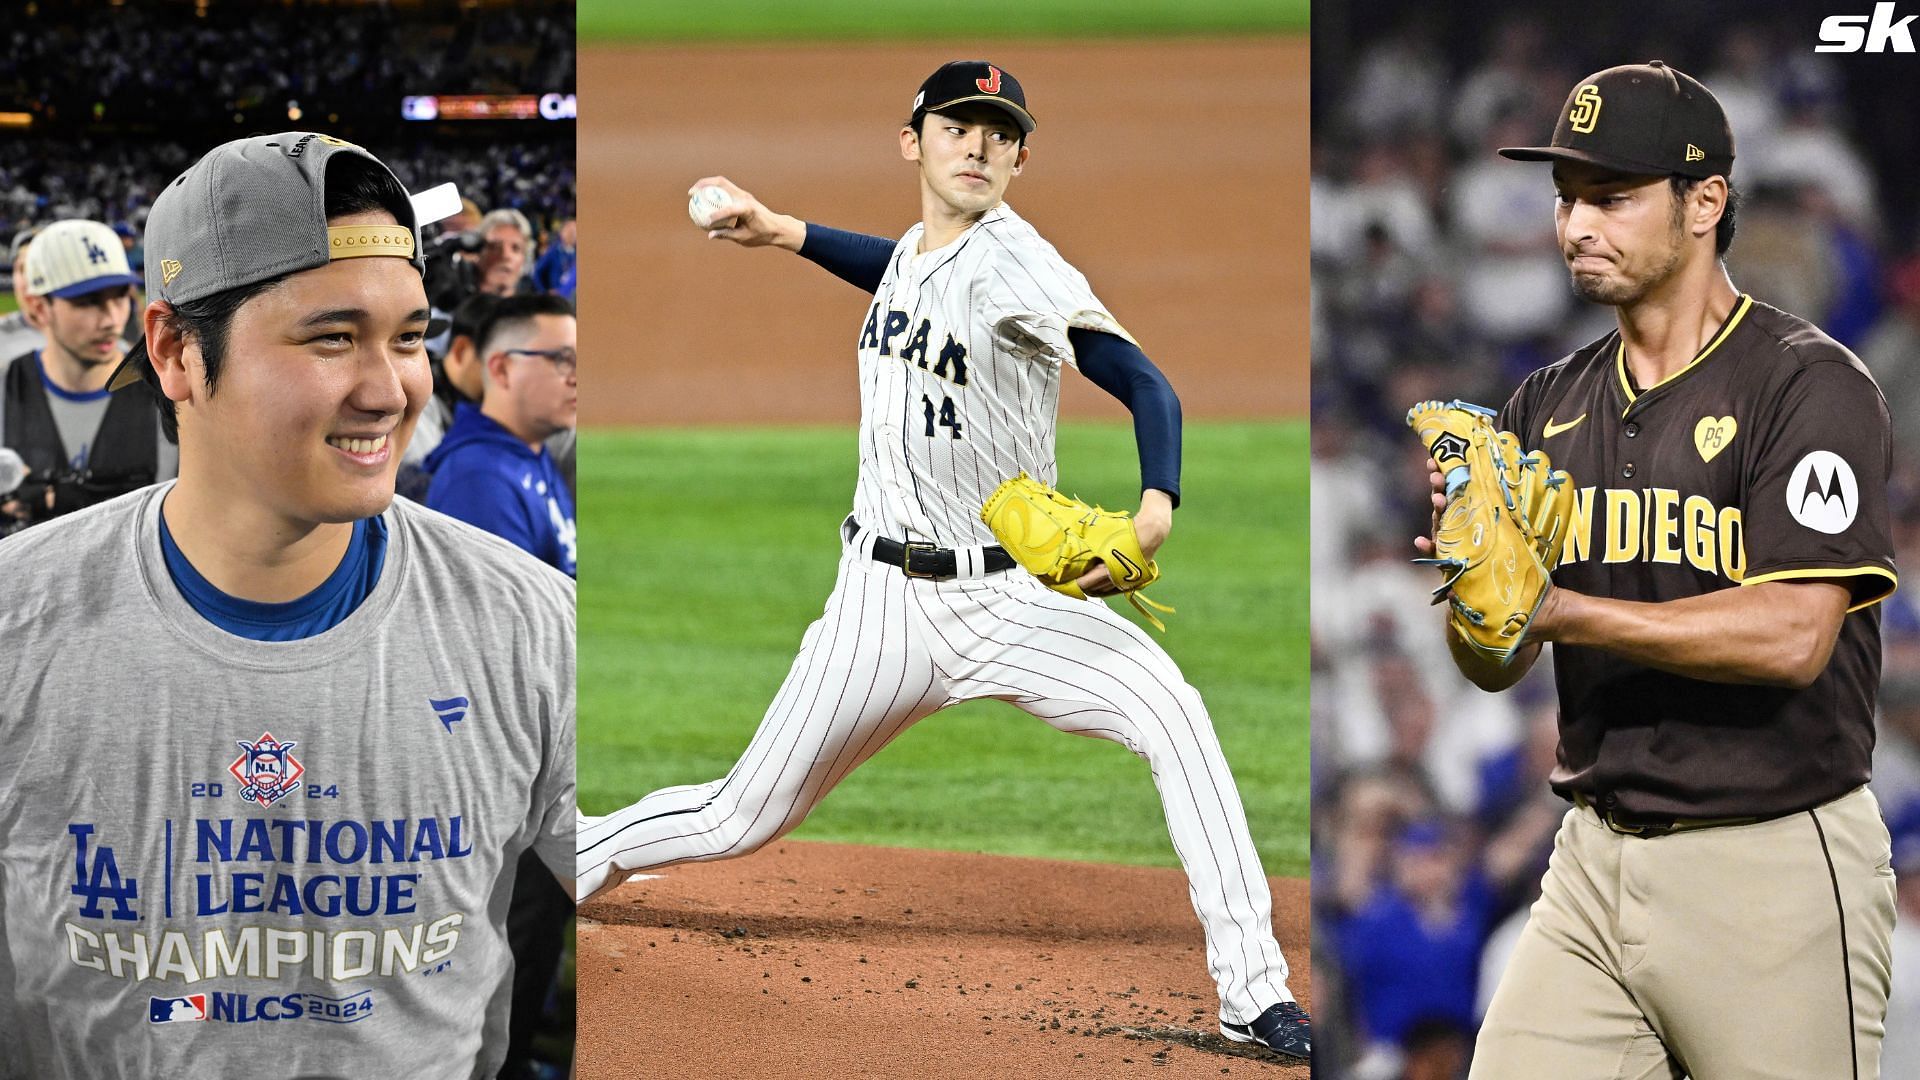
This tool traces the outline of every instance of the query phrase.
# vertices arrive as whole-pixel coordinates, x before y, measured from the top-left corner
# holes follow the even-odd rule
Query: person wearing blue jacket
[[[557,235],[535,264],[533,275],[535,283],[541,290],[564,296],[570,301],[574,299],[577,282],[577,226],[574,219],[567,219],[560,227]]]
[[[530,294],[502,299],[482,327],[478,341],[484,369],[482,404],[460,403],[444,439],[422,463],[432,477],[426,496],[427,506],[491,532],[568,574],[576,575],[576,524],[572,498],[543,442],[576,423],[578,397],[576,320],[571,304],[561,296]]]

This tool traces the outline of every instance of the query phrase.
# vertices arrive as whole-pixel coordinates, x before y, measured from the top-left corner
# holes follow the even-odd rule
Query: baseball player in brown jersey
[[[1519,654],[1503,667],[1451,642],[1461,671],[1490,691],[1514,684],[1551,641],[1561,720],[1554,790],[1570,800],[1538,901],[1488,1009],[1471,1077],[1573,1080],[1662,1077],[1876,1077],[1888,989],[1894,894],[1888,835],[1867,787],[1880,659],[1878,604],[1896,588],[1886,497],[1891,441],[1885,401],[1858,358],[1808,322],[1737,291],[1720,260],[1734,236],[1733,137],[1718,101],[1695,79],[1656,62],[1608,69],[1583,80],[1570,95],[1549,146],[1501,150],[1509,158],[1552,162],[1558,236],[1578,296],[1617,309],[1618,330],[1528,377],[1500,413],[1498,424],[1569,472],[1577,488],[1559,564]]]

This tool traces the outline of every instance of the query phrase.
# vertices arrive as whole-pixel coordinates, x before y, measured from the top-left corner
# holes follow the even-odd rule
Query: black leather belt
[[[1642,814],[1622,811],[1596,803],[1577,791],[1574,800],[1580,807],[1592,810],[1609,829],[1617,833],[1645,838],[1652,838],[1672,833],[1710,828],[1733,827],[1756,824],[1786,816],[1793,812],[1765,815],[1717,818],[1688,818],[1669,815]]]
[[[955,578],[958,573],[958,560],[955,550],[935,547],[928,543],[912,542],[903,543],[886,537],[876,537],[872,549],[872,557],[877,561],[900,568],[905,576],[938,580]],[[1001,547],[983,547],[984,572],[993,573],[1013,569],[1017,562]],[[850,516],[844,523],[845,534],[849,540],[861,530],[857,522]]]

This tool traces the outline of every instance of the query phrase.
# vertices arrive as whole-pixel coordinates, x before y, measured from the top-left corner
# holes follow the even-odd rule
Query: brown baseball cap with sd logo
[[[1716,98],[1697,80],[1657,60],[1644,64],[1612,67],[1583,79],[1569,95],[1549,146],[1500,148],[1501,156],[1522,161],[1577,160],[1628,174],[1677,175],[1698,179],[1730,175],[1734,157],[1734,141],[1726,116]]]

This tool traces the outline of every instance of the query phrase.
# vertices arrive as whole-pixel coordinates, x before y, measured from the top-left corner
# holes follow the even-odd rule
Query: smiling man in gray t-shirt
[[[492,1078],[505,1052],[510,967],[504,927],[517,857],[530,847],[570,886],[573,809],[574,615],[572,582],[504,542],[392,496],[395,467],[430,389],[416,222],[404,189],[374,157],[329,136],[288,132],[219,146],[164,190],[149,218],[146,334],[113,383],[144,381],[162,395],[162,427],[180,443],[180,477],[0,542],[0,577],[10,584],[0,615],[0,805],[0,1078],[230,1076]]]

